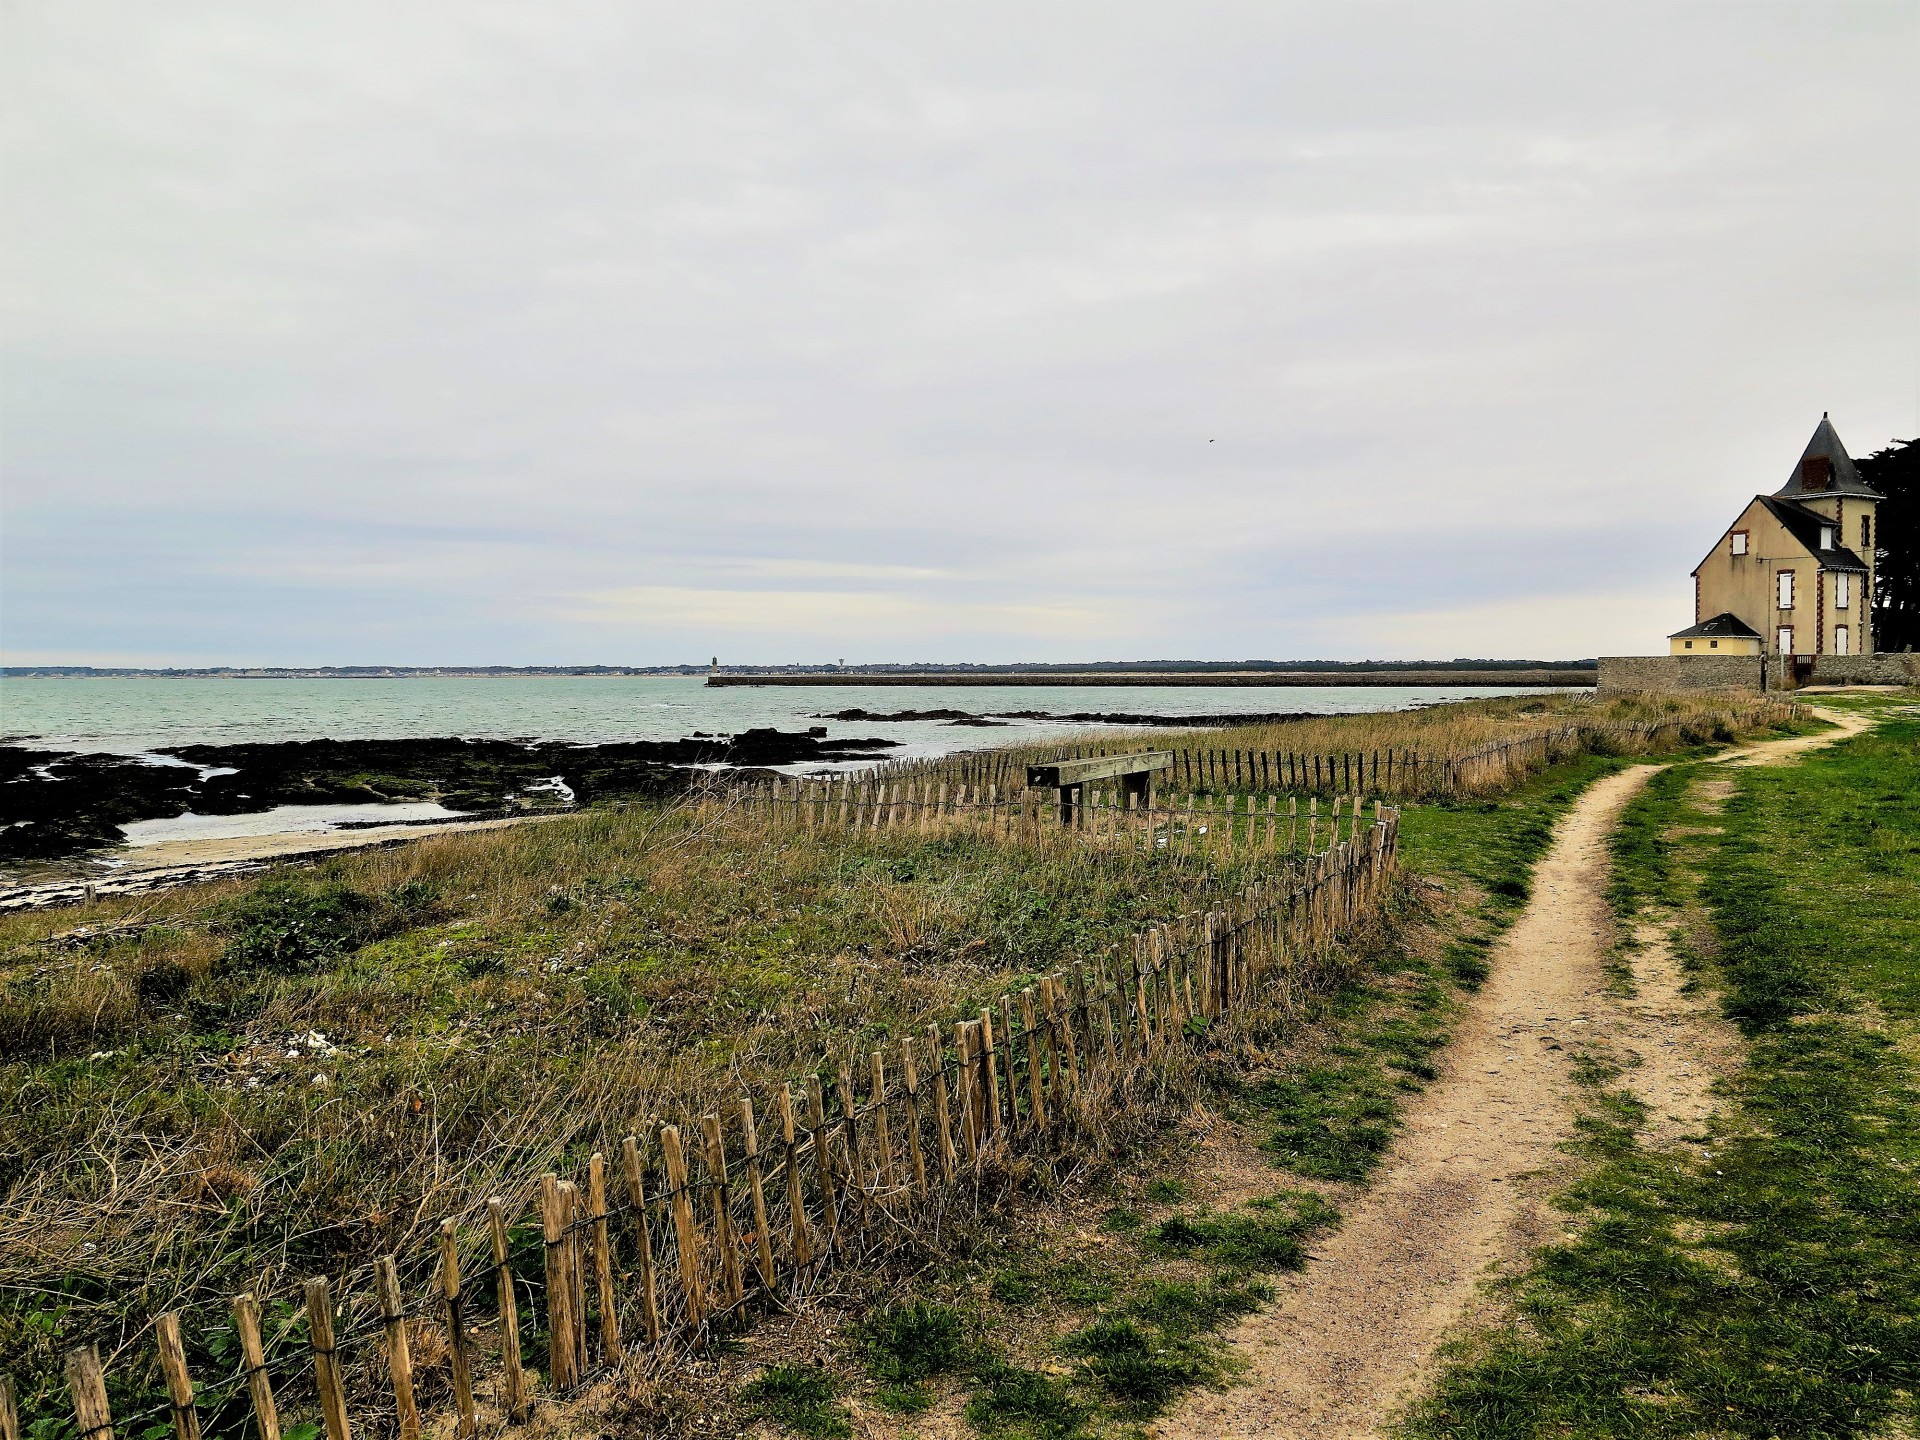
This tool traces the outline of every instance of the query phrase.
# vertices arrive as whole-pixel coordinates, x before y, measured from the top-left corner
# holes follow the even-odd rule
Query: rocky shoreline
[[[879,738],[845,738],[755,728],[735,736],[699,735],[674,741],[632,741],[596,745],[463,739],[327,740],[229,745],[186,745],[137,756],[0,746],[0,863],[62,859],[121,843],[121,825],[182,815],[255,815],[284,805],[375,804],[428,800],[470,816],[532,813],[564,804],[656,798],[680,794],[712,768],[746,771],[782,765],[880,759],[900,742]]]

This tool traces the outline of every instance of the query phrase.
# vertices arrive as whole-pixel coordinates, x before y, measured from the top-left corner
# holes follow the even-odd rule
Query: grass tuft
[[[743,1388],[739,1396],[749,1412],[810,1440],[845,1440],[853,1434],[850,1412],[839,1402],[840,1383],[830,1372],[816,1367],[773,1366]]]

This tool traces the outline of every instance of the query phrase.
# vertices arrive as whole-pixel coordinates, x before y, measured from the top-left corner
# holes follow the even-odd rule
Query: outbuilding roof
[[[1822,535],[1830,532],[1838,542],[1840,526],[1833,520],[1793,500],[1761,495],[1757,498],[1792,535],[1814,555],[1823,569],[1864,572],[1869,568],[1855,552],[1837,543],[1830,547],[1821,546]]]
[[[1708,638],[1724,638],[1761,639],[1759,634],[1730,612],[1724,612],[1671,635],[1669,639]]]
[[[1786,498],[1833,494],[1874,499],[1885,498],[1864,483],[1827,415],[1824,414],[1787,483],[1773,494]]]

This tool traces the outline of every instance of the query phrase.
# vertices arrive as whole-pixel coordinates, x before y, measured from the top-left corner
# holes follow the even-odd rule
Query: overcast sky
[[[935,659],[1562,656],[1652,651],[1692,616],[1689,571],[1750,494],[1782,484],[1824,408],[1856,456],[1918,432],[1915,145],[1920,5],[1835,3],[949,4],[324,3],[14,0],[5,12],[4,649],[11,663],[523,663]]]

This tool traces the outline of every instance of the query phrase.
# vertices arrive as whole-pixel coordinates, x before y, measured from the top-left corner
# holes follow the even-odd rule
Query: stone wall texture
[[[1679,656],[1606,657],[1599,659],[1597,689],[1602,692],[1636,691],[1691,691],[1712,689],[1763,690],[1790,690],[1798,687],[1790,666],[1783,657],[1685,655]],[[1846,656],[1820,656],[1814,662],[1811,674],[1799,677],[1799,685],[1920,685],[1920,654],[1900,653]]]
[[[1672,656],[1603,657],[1598,661],[1598,691],[1685,691],[1719,689],[1758,691],[1764,688],[1764,658],[1759,656]]]
[[[1920,685],[1920,654],[1904,653],[1843,656],[1821,656],[1815,660],[1809,684]]]

